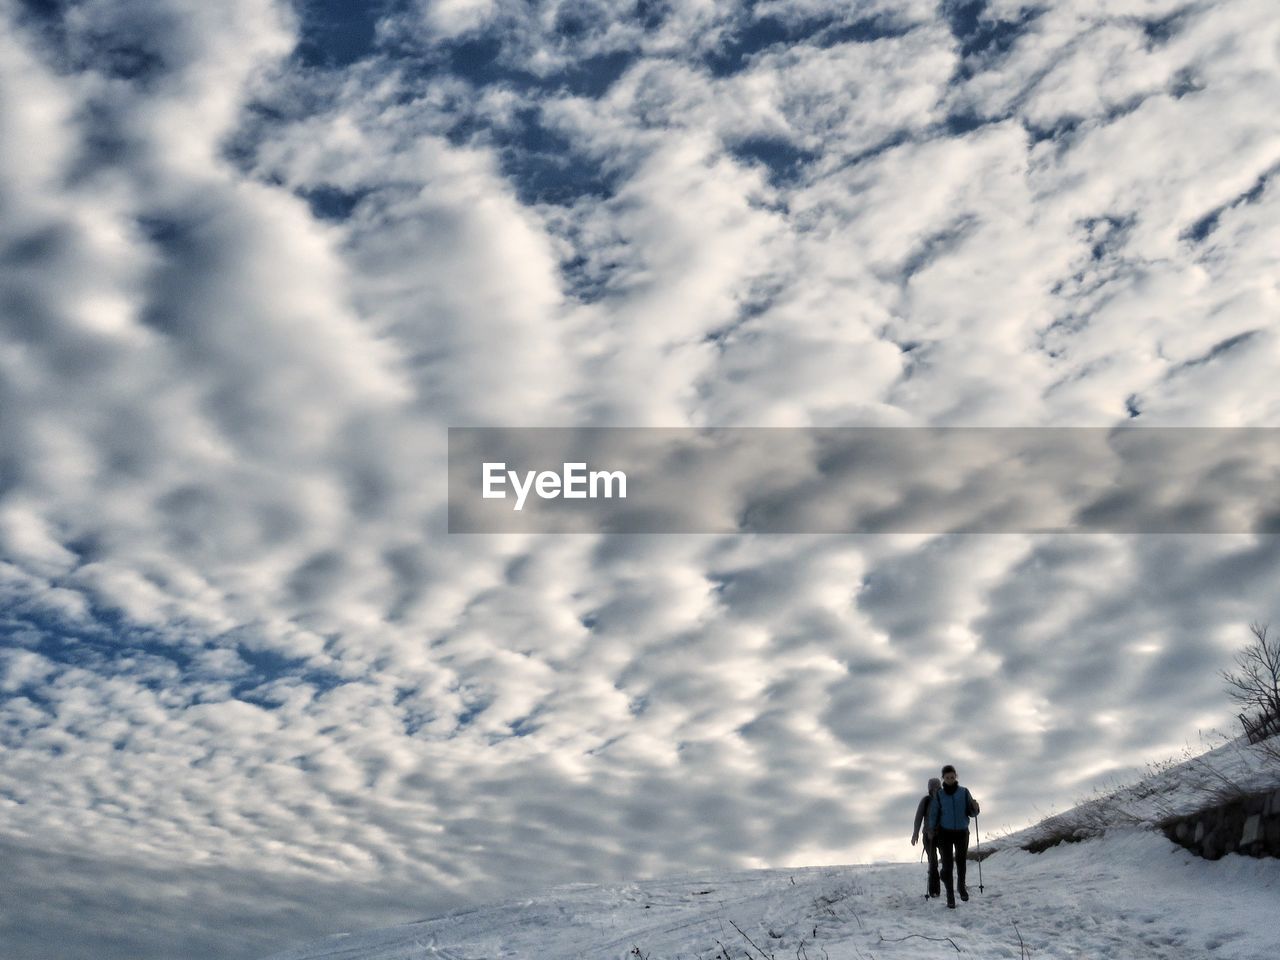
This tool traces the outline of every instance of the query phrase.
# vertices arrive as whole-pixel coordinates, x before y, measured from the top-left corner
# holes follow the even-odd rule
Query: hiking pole
[[[977,813],[974,817],[976,843],[975,848],[975,852],[980,851],[980,830]],[[977,862],[980,880],[979,887],[980,894],[984,891],[982,876],[982,859],[977,857]]]

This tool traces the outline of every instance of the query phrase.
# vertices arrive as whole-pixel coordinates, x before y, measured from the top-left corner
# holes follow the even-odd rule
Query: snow
[[[999,836],[983,837],[989,850],[1021,846],[1037,839],[1079,829],[1090,835],[1120,825],[1149,826],[1222,804],[1242,796],[1280,789],[1280,737],[1266,741],[1251,745],[1241,739],[1230,740],[1214,749],[1181,761],[1162,764],[1141,780],[1100,795],[1062,813],[1051,816],[1028,828]]]
[[[1037,855],[1013,848],[996,852],[982,863],[984,890],[979,893],[977,863],[970,864],[970,900],[949,911],[941,900],[924,898],[925,868],[917,863],[759,871],[719,877],[693,877],[624,885],[577,885],[557,888],[537,897],[457,913],[374,932],[339,936],[275,955],[271,960],[590,960],[712,960],[718,956],[812,960],[920,960],[951,956],[993,958],[1136,958],[1273,960],[1280,937],[1280,860],[1229,856],[1215,862],[1203,861],[1150,830],[1127,827],[1081,843],[1064,844]]]
[[[268,960],[854,960],[935,960],[947,957],[1119,960],[1276,960],[1280,933],[1280,860],[1230,855],[1210,863],[1173,844],[1152,826],[1163,819],[1213,806],[1234,795],[1280,788],[1275,739],[1254,747],[1237,740],[1180,763],[1163,764],[1144,779],[1015,833],[979,845],[989,855],[968,867],[969,900],[950,911],[941,899],[927,899],[922,862],[771,870],[613,885],[580,884],[555,888],[537,897],[473,909],[373,932],[340,935],[275,955]],[[1067,827],[1099,836],[1029,854],[1021,845]]]

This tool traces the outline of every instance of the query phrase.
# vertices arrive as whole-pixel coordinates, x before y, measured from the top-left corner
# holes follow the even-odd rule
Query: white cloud
[[[495,6],[494,0],[433,0],[424,4],[423,13],[427,23],[443,37],[453,37],[481,27],[493,17]]]
[[[763,6],[799,31],[808,18],[893,20],[877,40],[792,39],[713,70],[751,24],[735,4],[680,3],[647,28],[609,4],[575,35],[564,4],[527,17],[507,4],[435,4],[379,27],[386,45],[343,73],[288,60],[298,25],[281,5],[250,1],[209,10],[156,0],[138,8],[87,2],[36,43],[30,21],[0,45],[0,562],[6,863],[33,910],[25,947],[56,926],[76,938],[103,927],[97,913],[139,917],[106,956],[168,956],[185,935],[174,911],[198,915],[200,956],[227,956],[247,945],[410,916],[539,883],[766,863],[896,856],[923,779],[949,758],[1009,823],[1087,787],[1079,771],[1134,768],[1230,713],[1214,675],[1244,621],[1280,615],[1271,597],[1277,555],[1267,537],[449,537],[444,534],[444,429],[448,424],[553,425],[1122,424],[1266,425],[1274,420],[1275,206],[1274,21],[1264,3],[1230,2],[1152,38],[1138,19],[1175,12],[1173,4],[1055,8],[1025,22],[1011,47],[968,57],[931,5]],[[469,30],[507,37],[492,83],[450,76],[439,64]],[[570,87],[586,56],[632,54],[598,99]]]

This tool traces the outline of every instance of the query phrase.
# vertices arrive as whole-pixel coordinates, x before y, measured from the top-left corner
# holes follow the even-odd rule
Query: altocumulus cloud
[[[0,836],[12,902],[0,932],[21,957],[251,957],[311,935],[405,919],[555,881],[902,855],[912,802],[940,762],[955,761],[998,823],[1017,824],[1230,720],[1214,674],[1250,619],[1277,618],[1275,538],[1242,536],[452,537],[444,534],[445,427],[452,426],[1270,426],[1275,420],[1278,31],[1266,2],[721,4],[430,2],[343,12],[337,4],[3,3],[0,44]]]

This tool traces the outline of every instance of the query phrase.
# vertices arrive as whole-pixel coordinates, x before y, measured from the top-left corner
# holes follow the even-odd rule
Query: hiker
[[[954,909],[956,887],[953,887],[953,863],[957,872],[958,890],[961,900],[968,901],[969,897],[965,883],[967,850],[969,838],[968,827],[969,817],[980,814],[979,805],[966,788],[959,785],[955,767],[949,764],[942,768],[942,788],[934,797],[927,817],[934,830],[934,838],[941,855],[942,881],[947,891],[947,906]]]
[[[934,796],[941,787],[941,780],[935,777],[928,780],[927,793],[919,802],[916,811],[910,844],[914,845],[919,841],[922,824],[924,829],[924,849],[928,859],[928,897],[939,897],[941,890],[938,862],[938,854],[932,825],[926,820]]]

